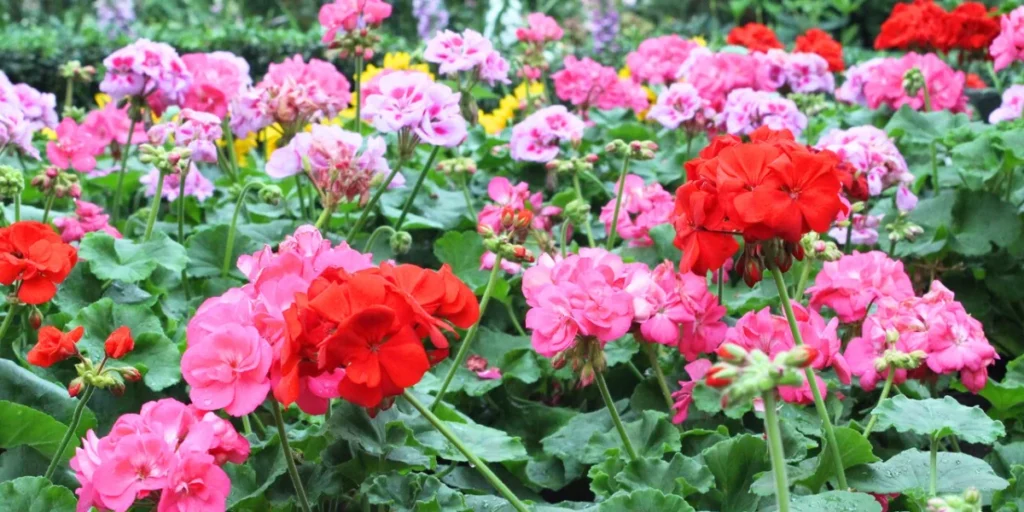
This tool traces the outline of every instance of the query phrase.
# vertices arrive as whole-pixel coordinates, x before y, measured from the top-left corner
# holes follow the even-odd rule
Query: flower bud
[[[278,205],[283,197],[282,189],[276,185],[265,185],[259,189],[258,195],[261,201],[267,204],[274,205]]]
[[[724,343],[715,351],[719,358],[725,361],[736,363],[740,362],[746,359],[747,355],[747,351],[741,346],[731,343]]]
[[[117,369],[125,381],[130,382],[138,382],[142,377],[141,373],[137,369],[133,367],[122,367]]]
[[[119,380],[115,380],[114,383],[110,384],[107,388],[111,393],[114,397],[121,397],[124,393],[126,388],[125,383]]]
[[[893,345],[899,341],[900,335],[899,331],[896,329],[891,327],[886,329],[885,334],[885,340],[888,345]]]
[[[575,224],[580,225],[586,223],[591,209],[589,203],[579,199],[574,199],[567,204],[563,212],[564,215]]]
[[[722,388],[727,386],[732,382],[732,378],[736,376],[737,373],[735,369],[723,366],[715,365],[705,374],[705,381],[708,386],[716,388]]]
[[[477,232],[484,238],[491,238],[495,236],[495,232],[491,226],[486,224],[481,223],[477,225]]]
[[[134,349],[134,341],[131,335],[129,327],[123,326],[112,332],[105,342],[105,352],[107,357],[114,359],[119,359]]]
[[[808,366],[818,357],[818,350],[814,347],[805,345],[795,347],[788,352],[787,361],[786,361],[789,365],[801,368]]]
[[[752,287],[762,280],[762,269],[759,261],[755,258],[750,258],[746,263],[745,268],[743,268],[743,278],[748,287]]]
[[[7,200],[19,196],[25,187],[24,178],[22,172],[10,166],[4,165],[0,165],[0,199]]]
[[[79,377],[77,377],[71,381],[68,387],[68,392],[70,397],[75,397],[79,395],[83,386],[83,380]]]
[[[410,250],[413,239],[407,231],[395,231],[390,238],[390,246],[393,253],[397,255],[401,255],[406,254]]]
[[[909,96],[917,96],[918,94],[926,85],[925,77],[920,68],[914,67],[905,72],[902,83],[903,88]]]
[[[41,313],[37,307],[33,306],[29,314],[28,320],[30,325],[33,330],[38,330],[40,327],[43,319]]]

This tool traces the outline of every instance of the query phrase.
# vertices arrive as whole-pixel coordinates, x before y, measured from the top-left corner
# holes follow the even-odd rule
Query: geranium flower
[[[17,294],[20,301],[30,304],[42,304],[53,298],[57,291],[57,285],[64,281],[78,260],[77,252],[75,248],[63,242],[50,226],[34,221],[22,221],[0,229],[0,284],[9,286],[20,280]]]

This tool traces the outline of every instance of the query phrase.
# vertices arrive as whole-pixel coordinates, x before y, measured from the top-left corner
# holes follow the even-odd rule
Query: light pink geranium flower
[[[193,454],[189,453],[179,459],[169,478],[169,484],[166,490],[162,492],[157,507],[157,512],[218,512],[225,509],[227,497],[231,490],[231,483],[226,473],[214,461],[214,457],[203,453]]]
[[[1009,66],[1016,61],[1024,61],[1024,6],[1020,6],[1000,18],[1001,29],[1000,33],[992,42],[989,51],[994,60],[994,70],[999,71]]]
[[[78,125],[73,118],[67,117],[56,127],[57,140],[49,142],[47,146],[47,157],[54,166],[64,170],[72,169],[82,172],[92,171],[96,166],[96,158],[103,150],[103,143],[96,139],[86,127]]]
[[[193,76],[193,81],[182,102],[182,107],[211,114],[223,119],[227,114],[230,103],[252,84],[249,65],[244,59],[229,52],[220,52],[186,54],[181,57],[187,68]]]
[[[338,32],[343,31],[347,32],[359,28],[379,26],[392,12],[392,6],[380,0],[335,0],[334,2],[323,5],[319,11],[318,20],[325,30],[322,40],[323,43],[330,43],[334,41]]]
[[[582,120],[567,111],[564,106],[558,105],[544,108],[535,112],[513,127],[510,144],[510,152],[513,160],[539,162],[547,162],[558,156],[560,142],[575,142],[581,140],[585,126]]]
[[[901,300],[913,297],[913,286],[903,268],[902,262],[888,258],[884,253],[877,251],[861,253],[854,250],[853,254],[844,256],[838,261],[825,263],[814,284],[806,290],[811,295],[810,307],[816,309],[825,306],[832,308],[842,322],[854,322],[864,318],[870,305],[886,298]]]
[[[551,42],[559,40],[563,37],[564,32],[555,19],[540,12],[533,12],[526,17],[528,25],[526,28],[521,27],[516,30],[517,39],[522,42],[543,43]]]
[[[182,374],[191,387],[190,396],[197,405],[206,410],[222,409],[234,416],[242,416],[255,410],[265,399],[270,388],[269,371],[272,360],[271,348],[255,328],[241,325],[227,325],[202,339],[190,340],[190,345],[183,355],[181,360]]]

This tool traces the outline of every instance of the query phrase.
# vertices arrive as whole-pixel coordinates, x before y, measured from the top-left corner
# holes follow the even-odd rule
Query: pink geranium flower
[[[110,95],[115,102],[127,97],[145,97],[153,109],[159,114],[168,106],[180,104],[192,81],[192,76],[187,67],[172,47],[164,43],[153,42],[146,39],[139,39],[129,45],[116,51],[104,59],[103,64],[107,71],[99,87],[101,91]]]
[[[659,123],[666,128],[675,129],[685,123],[698,123],[705,119],[713,118],[714,113],[708,106],[706,101],[700,95],[696,88],[691,83],[675,83],[660,93],[656,102],[648,112],[647,117]]]
[[[96,156],[103,151],[102,142],[96,139],[86,127],[78,125],[73,118],[67,117],[56,127],[57,140],[48,142],[46,152],[50,163],[61,169],[72,169],[82,172],[92,171],[96,166]]]
[[[467,134],[465,119],[461,115],[459,105],[461,95],[452,91],[449,87],[433,82],[427,75],[417,72],[394,72],[381,77],[373,90],[364,89],[365,105],[361,115],[379,130],[386,133],[401,132],[408,133],[423,141],[436,146],[453,147],[462,142]]]
[[[229,104],[251,84],[252,80],[249,75],[250,69],[248,64],[244,59],[229,52],[188,53],[181,57],[188,70],[193,76],[193,81],[182,102],[182,107],[211,114],[223,119],[228,113]]]
[[[904,271],[902,262],[888,258],[884,253],[877,251],[861,253],[854,250],[853,254],[844,256],[838,261],[825,263],[814,284],[806,290],[811,295],[810,306],[815,309],[825,306],[832,308],[842,322],[854,322],[864,318],[870,305],[888,297],[900,301],[914,296],[913,288],[909,278]]]
[[[137,144],[147,141],[147,135],[143,123],[136,123],[133,134],[129,135],[128,131],[132,124],[128,112],[128,106],[117,108],[117,102],[110,101],[102,108],[92,110],[88,113],[83,121],[82,126],[98,140],[103,147],[115,142],[123,146],[129,143],[129,137],[131,137],[131,144]]]
[[[989,51],[994,60],[994,69],[998,71],[1010,66],[1013,62],[1024,60],[1024,6],[1017,8],[1000,18],[1001,29],[999,34],[992,42]]]
[[[184,195],[194,197],[201,202],[212,197],[215,188],[213,182],[204,176],[194,164],[190,164],[190,169],[185,178],[184,189]],[[179,197],[181,190],[181,173],[173,173],[165,176],[161,193],[163,198],[169,201],[174,201]],[[145,194],[148,198],[157,194],[156,187],[160,177],[158,169],[153,169],[139,179],[140,183],[146,185]]]
[[[318,21],[326,29],[321,42],[330,43],[334,41],[339,31],[351,31],[358,28],[379,26],[392,12],[392,6],[380,0],[335,0],[334,2],[323,5],[319,12]]]
[[[1010,85],[1002,94],[1001,103],[999,107],[992,111],[989,117],[989,122],[995,124],[1020,118],[1024,112],[1024,85]]]
[[[494,51],[492,43],[478,32],[468,29],[461,34],[447,30],[438,33],[428,42],[423,54],[426,61],[439,64],[439,72],[443,75],[451,75],[461,71],[467,71],[482,66],[486,58]]]
[[[555,19],[542,13],[535,12],[527,15],[527,20],[528,26],[524,28],[517,28],[516,33],[517,39],[522,42],[540,43],[541,44],[560,40],[563,36],[564,32]]]
[[[618,219],[616,226],[617,235],[628,242],[630,247],[649,246],[653,243],[647,232],[655,226],[669,222],[674,206],[674,198],[657,183],[646,185],[642,177],[635,175],[626,175],[623,190],[615,192],[624,195],[619,206]],[[600,221],[605,224],[606,233],[610,231],[615,214],[617,198],[612,198],[601,210]]]
[[[692,400],[693,389],[703,378],[712,365],[711,361],[707,359],[700,359],[687,364],[684,368],[690,379],[689,381],[679,381],[680,389],[672,393],[672,398],[676,401],[673,405],[673,409],[675,413],[671,421],[675,424],[680,424],[686,421]]]
[[[686,60],[694,49],[701,47],[696,43],[673,34],[647,39],[642,42],[635,51],[628,54],[626,58],[626,62],[632,77],[638,81],[655,85],[673,83],[679,68]]]
[[[579,59],[570,55],[564,59],[564,69],[552,75],[557,97],[577,107],[579,111],[585,115],[588,110],[595,107],[602,110],[608,110],[618,108],[629,108],[637,112],[645,111],[649,105],[646,94],[639,84],[628,79],[621,79],[613,68],[604,66],[589,58]]]
[[[216,512],[225,509],[227,497],[231,490],[231,483],[226,473],[216,463],[213,456],[201,454],[187,454],[179,459],[169,478],[169,485],[161,495],[156,512]]]
[[[271,348],[255,328],[239,325],[227,325],[202,339],[192,340],[181,361],[182,375],[191,387],[190,396],[195,404],[206,410],[222,409],[234,416],[242,416],[255,410],[265,399],[270,388],[268,373],[272,360]]]
[[[776,93],[749,89],[738,89],[729,93],[720,113],[719,122],[728,133],[735,135],[746,135],[761,127],[767,127],[773,130],[787,130],[798,138],[807,126],[807,117],[801,112],[793,101]]]
[[[547,162],[557,157],[560,143],[565,142],[575,142],[581,140],[585,126],[582,120],[568,112],[564,106],[557,105],[544,108],[535,112],[513,127],[510,143],[510,153],[513,160],[540,162]]]
[[[163,489],[167,486],[174,463],[174,452],[163,437],[153,434],[133,434],[117,439],[112,455],[96,468],[94,475],[93,485],[96,495],[105,506],[116,511],[127,511],[140,494]]]
[[[75,201],[76,207],[74,216],[60,217],[54,220],[54,224],[60,232],[63,241],[68,243],[80,241],[86,233],[101,231],[115,238],[121,238],[122,236],[117,229],[109,224],[109,215],[105,214],[100,206],[79,199]]]

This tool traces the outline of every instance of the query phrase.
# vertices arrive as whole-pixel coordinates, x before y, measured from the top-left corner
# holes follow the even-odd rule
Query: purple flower
[[[413,14],[417,21],[417,29],[420,39],[427,40],[435,33],[447,27],[449,20],[449,13],[444,4],[444,0],[412,0],[412,6]]]
[[[896,193],[895,200],[898,209],[903,213],[908,213],[915,209],[918,203],[918,198],[909,188],[902,184]]]
[[[773,92],[757,91],[745,88],[732,91],[728,96],[721,112],[719,121],[725,128],[728,133],[736,135],[746,135],[760,127],[765,126],[773,130],[789,130],[795,137],[799,137],[807,125],[807,117],[799,111],[795,103]]]

